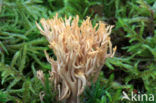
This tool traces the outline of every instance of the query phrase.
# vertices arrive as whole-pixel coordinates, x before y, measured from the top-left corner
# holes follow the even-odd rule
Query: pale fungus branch
[[[58,14],[52,19],[47,19],[49,20],[41,19],[41,23],[42,27],[40,27],[40,25],[36,23],[37,26],[41,33],[41,34],[45,36],[49,42],[49,47],[54,50],[53,51],[57,58],[56,62],[52,57],[51,59],[46,51],[45,54],[48,61],[51,65],[50,79],[53,79],[54,85],[55,83],[55,88],[58,89],[59,93],[59,100],[64,100],[68,103],[79,103],[79,97],[83,92],[85,88],[89,83],[90,85],[91,80],[96,81],[101,70],[105,62],[105,59],[109,57],[113,57],[114,54],[116,50],[116,46],[112,52],[112,46],[109,35],[110,35],[113,26],[107,25],[105,23],[101,22],[98,23],[93,27],[89,17],[85,20],[82,23],[80,27],[78,24],[79,20],[79,16],[74,17],[72,21],[72,16],[67,19],[66,17],[64,21],[62,18],[58,18]],[[38,75],[40,80],[44,82],[43,78],[40,76],[41,72],[42,71],[38,71]]]

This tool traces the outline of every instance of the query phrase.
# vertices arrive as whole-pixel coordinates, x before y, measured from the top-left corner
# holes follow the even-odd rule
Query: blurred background
[[[39,22],[41,18],[52,18],[57,12],[60,17],[73,16],[80,15],[80,24],[88,15],[91,19],[94,26],[98,21],[103,21],[111,25],[115,26],[112,31],[111,39],[113,46],[117,46],[117,51],[114,58],[109,58],[106,62],[99,77],[98,81],[89,88],[87,87],[84,93],[81,97],[81,103],[130,103],[127,101],[121,101],[122,91],[124,91],[129,94],[133,91],[134,93],[151,94],[155,95],[155,103],[156,103],[156,0],[0,0],[0,103],[56,103],[57,92],[53,90],[54,88],[49,86],[50,84],[48,80],[48,72],[50,69],[50,64],[47,62],[43,51],[46,50],[55,58],[52,50],[49,50],[47,41],[40,33],[36,26],[35,22]],[[45,86],[42,86],[41,82],[37,79],[36,74],[36,70],[43,70],[46,74],[46,81]],[[46,93],[41,102],[40,98],[42,97],[41,91]],[[139,101],[135,103],[149,103],[146,101]]]

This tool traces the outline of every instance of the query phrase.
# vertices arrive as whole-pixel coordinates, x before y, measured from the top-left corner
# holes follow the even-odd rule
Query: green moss
[[[0,75],[1,75],[0,79],[1,83],[0,86],[1,90],[0,95],[0,102],[5,102],[9,101],[23,103],[30,103],[30,101],[33,103],[40,103],[39,93],[42,91],[46,92],[46,96],[44,98],[44,103],[54,102],[57,93],[49,91],[53,88],[43,87],[40,82],[36,77],[36,71],[42,69],[47,75],[50,68],[50,66],[46,60],[43,51],[46,50],[50,51],[48,47],[48,43],[45,38],[42,37],[36,27],[35,22],[40,20],[42,18],[50,18],[54,16],[57,11],[60,16],[72,16],[79,15],[81,20],[87,17],[85,16],[90,16],[94,24],[99,21],[104,21],[115,26],[111,34],[113,45],[118,47],[116,54],[114,58],[107,59],[106,64],[103,69],[103,75],[100,76],[99,81],[91,87],[86,89],[86,90],[82,96],[82,102],[87,103],[109,103],[120,103],[121,96],[123,90],[130,92],[134,89],[148,93],[156,94],[156,25],[156,4],[155,0],[13,0],[1,0],[0,3]],[[55,58],[53,53],[50,54]]]

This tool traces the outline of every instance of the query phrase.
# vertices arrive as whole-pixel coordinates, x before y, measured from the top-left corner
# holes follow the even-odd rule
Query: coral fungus
[[[89,17],[87,17],[87,19],[83,21],[81,25],[79,27],[79,16],[66,18],[64,20],[57,15],[52,19],[47,19],[49,20],[41,19],[41,23],[42,27],[38,24],[37,25],[38,29],[40,30],[41,34],[45,36],[49,42],[49,46],[54,52],[57,58],[57,60],[50,58],[47,52],[45,52],[47,60],[51,65],[50,77],[54,83],[55,84],[55,88],[58,89],[59,93],[59,100],[64,100],[68,103],[79,103],[79,97],[83,92],[85,88],[85,86],[89,85],[91,81],[95,82],[97,79],[100,71],[105,62],[106,58],[111,57],[114,55],[116,48],[112,49],[112,45],[110,40],[110,36],[111,30],[113,26],[108,25],[102,22],[101,21],[94,26],[93,26]],[[43,78],[38,75],[40,80],[43,82]]]

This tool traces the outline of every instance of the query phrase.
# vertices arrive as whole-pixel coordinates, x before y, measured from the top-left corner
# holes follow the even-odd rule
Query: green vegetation
[[[141,91],[142,93],[153,94],[155,95],[155,102],[156,100],[156,0],[0,0],[0,103],[4,103],[8,102],[15,103],[56,103],[55,97],[58,93],[54,91],[54,88],[50,88],[49,84],[48,79],[44,87],[36,76],[36,70],[43,70],[47,75],[44,77],[48,78],[48,70],[50,69],[50,64],[46,60],[43,50],[48,50],[54,58],[54,55],[48,47],[48,43],[46,39],[42,36],[36,26],[35,22],[39,22],[40,18],[52,18],[57,11],[61,17],[79,15],[81,20],[86,18],[86,16],[90,16],[94,24],[99,21],[104,21],[107,23],[115,26],[113,29],[111,36],[111,40],[114,46],[117,45],[117,51],[115,57],[107,59],[100,76],[98,81],[89,88],[88,86],[81,98],[82,103],[121,103],[121,98],[123,90],[130,94],[133,90]],[[138,103],[146,103],[144,102],[135,102]],[[39,100],[43,97],[42,101]],[[126,103],[129,101],[124,101]]]

